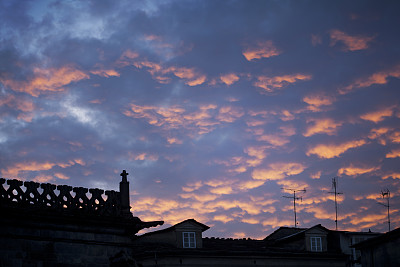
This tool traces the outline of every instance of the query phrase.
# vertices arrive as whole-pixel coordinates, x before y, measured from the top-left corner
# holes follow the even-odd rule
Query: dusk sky
[[[165,220],[164,228],[191,217],[211,227],[204,236],[264,238],[280,226],[294,226],[293,201],[282,196],[293,196],[286,188],[307,190],[296,203],[298,227],[309,227],[318,224],[335,230],[335,205],[331,178],[338,177],[338,224],[339,230],[387,232],[387,211],[380,191],[390,189],[391,229],[400,226],[400,1],[388,1],[108,1],[10,1],[0,0],[0,177],[117,191],[123,168],[129,173],[132,213],[144,221]]]

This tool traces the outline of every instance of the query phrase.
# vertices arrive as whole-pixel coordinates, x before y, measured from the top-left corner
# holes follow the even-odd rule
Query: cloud
[[[400,172],[392,172],[388,174],[384,174],[386,175],[382,176],[382,179],[387,179],[391,177],[394,179],[400,179]]]
[[[360,88],[368,87],[375,84],[385,84],[389,83],[388,78],[392,77],[400,79],[400,65],[398,65],[390,69],[377,72],[365,78],[361,78],[356,80],[352,83],[347,86],[344,87],[339,89],[339,93],[342,94],[346,94],[355,89]]]
[[[231,217],[226,216],[228,215],[221,214],[219,215],[215,215],[213,218],[214,221],[220,221],[224,223],[225,223],[235,220]]]
[[[243,54],[248,61],[251,61],[255,59],[267,58],[279,55],[281,52],[278,48],[277,49],[271,40],[263,42],[258,42],[256,45],[248,47],[243,51]]]
[[[91,73],[99,76],[106,77],[106,78],[114,76],[119,77],[120,75],[116,70],[110,69],[103,69],[99,70],[95,70],[91,71]]]
[[[224,106],[218,109],[215,105],[200,105],[197,110],[189,113],[183,106],[175,105],[167,107],[153,106],[143,106],[131,103],[128,108],[123,111],[123,115],[133,118],[140,119],[144,119],[148,124],[160,127],[166,130],[177,129],[186,129],[188,134],[195,133],[200,135],[208,133],[214,130],[217,125],[224,123],[232,123],[244,115],[244,111],[240,107],[228,106]],[[168,136],[167,139],[170,144],[176,143],[177,144],[182,143],[182,140],[173,136]],[[165,134],[170,135],[170,132]]]
[[[360,116],[361,119],[371,121],[377,123],[383,120],[384,120],[385,117],[389,117],[393,115],[393,107],[388,107],[380,110],[375,111],[364,114]]]
[[[400,149],[392,149],[391,152],[390,152],[386,154],[386,158],[395,158],[400,157]]]
[[[239,183],[238,188],[245,191],[256,188],[261,186],[266,182],[262,180],[249,180],[247,181],[243,181]]]
[[[66,174],[60,173],[54,173],[54,176],[58,178],[63,180],[67,180],[71,178],[70,177],[65,175]]]
[[[322,39],[320,35],[315,34],[311,34],[311,42],[313,46],[316,46],[322,44]]]
[[[323,172],[319,171],[316,171],[318,172],[315,172],[311,174],[310,175],[311,178],[314,179],[320,179],[321,177],[321,173]]]
[[[268,134],[264,134],[258,137],[257,138],[258,141],[265,141],[276,147],[284,146],[290,142],[289,138],[285,137],[287,136],[282,136],[278,134],[274,135]]]
[[[258,180],[280,180],[288,176],[295,175],[302,173],[306,167],[303,164],[299,163],[290,162],[288,163],[273,163],[269,164],[268,168],[262,169],[255,169],[252,173],[252,178]]]
[[[20,176],[26,173],[27,172],[33,172],[46,171],[51,170],[54,166],[58,166],[62,168],[64,168],[77,164],[81,165],[85,165],[84,161],[80,159],[75,159],[67,162],[58,162],[60,163],[45,161],[47,162],[30,161],[26,161],[13,164],[13,165],[1,170],[1,174],[5,177],[10,178],[21,178]]]
[[[327,106],[332,105],[335,100],[335,98],[319,93],[321,94],[315,94],[303,97],[303,101],[309,105],[307,108],[309,110],[316,112],[321,111],[321,107],[323,106]]]
[[[244,110],[243,112],[242,108],[231,106],[224,106],[219,109],[219,112],[217,116],[216,115],[217,120],[223,122],[227,122],[231,123],[233,122],[244,115]]]
[[[342,31],[335,29],[330,31],[330,35],[331,41],[330,45],[332,46],[336,45],[336,43],[340,42],[344,45],[343,50],[346,51],[351,51],[364,50],[368,48],[370,42],[375,38],[372,36],[360,36],[362,35],[355,36],[351,36],[347,34]]]
[[[134,160],[145,161],[157,161],[158,159],[158,155],[156,155],[144,152],[142,153],[135,153],[129,152],[128,155],[129,155],[129,159]]]
[[[33,76],[27,81],[17,81],[9,79],[0,78],[0,82],[1,82],[6,86],[17,92],[23,92],[31,95],[37,97],[41,94],[51,92],[57,92],[64,91],[66,86],[73,82],[77,82],[84,79],[88,79],[90,77],[86,73],[71,66],[66,66],[59,68],[51,68],[47,69],[39,68],[33,68]]]
[[[239,76],[237,76],[237,75],[233,73],[229,73],[229,74],[222,75],[220,76],[220,80],[224,83],[229,86],[230,85],[231,85],[239,80]]]
[[[310,80],[312,76],[311,75],[299,74],[292,74],[294,75],[273,76],[275,77],[264,76],[262,75],[257,77],[257,81],[256,81],[252,84],[257,87],[263,88],[264,90],[268,92],[272,92],[276,90],[277,89],[281,89],[286,86],[290,84],[292,84],[298,81],[305,81]]]
[[[118,62],[123,65],[129,64],[133,65],[139,69],[146,69],[152,76],[155,80],[162,84],[167,84],[171,82],[171,77],[166,75],[172,74],[177,77],[184,80],[187,85],[191,86],[195,86],[203,84],[207,79],[206,75],[203,74],[194,68],[183,67],[171,66],[165,66],[161,63],[158,63],[147,60],[140,60],[135,57],[133,59],[129,58],[125,61],[120,59]],[[124,58],[126,59],[126,55]]]
[[[354,140],[352,141],[351,141],[339,144],[319,144],[315,146],[308,149],[306,153],[307,156],[314,154],[321,158],[332,158],[337,157],[344,153],[345,152],[350,149],[355,148],[362,146],[367,143],[365,140]]]
[[[380,166],[355,166],[352,164],[348,165],[350,166],[340,168],[338,171],[338,175],[344,175],[342,174],[349,176],[356,176],[368,173],[373,172],[380,169]]]
[[[307,123],[313,122],[313,125],[307,127],[306,132],[302,134],[306,137],[309,137],[315,134],[322,133],[330,135],[334,135],[336,134],[338,129],[342,124],[342,122],[336,122],[332,119],[328,118],[324,119],[311,119],[307,120]]]

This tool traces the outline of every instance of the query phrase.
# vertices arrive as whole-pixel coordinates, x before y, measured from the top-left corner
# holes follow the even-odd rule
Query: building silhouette
[[[202,233],[210,227],[193,219],[188,219],[167,228],[137,235],[141,229],[163,225],[163,221],[144,222],[130,213],[128,172],[122,171],[119,191],[105,191],[101,189],[92,189],[51,184],[0,178],[0,267],[29,266],[35,267],[44,266],[69,267],[110,266],[228,266],[362,266],[380,266],[378,265],[365,265],[371,257],[378,258],[389,254],[389,259],[397,256],[399,238],[398,229],[384,235],[378,233],[364,232],[332,231],[319,224],[309,228],[280,227],[263,240],[222,238],[204,238]],[[384,254],[373,249],[384,247],[388,253]]]

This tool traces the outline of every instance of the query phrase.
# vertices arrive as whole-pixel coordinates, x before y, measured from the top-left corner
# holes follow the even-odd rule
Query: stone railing
[[[8,179],[0,178],[0,206],[5,206],[27,208],[35,208],[58,211],[97,215],[112,216],[118,216],[123,215],[123,210],[121,207],[121,193],[116,191],[105,191],[101,189],[91,189],[80,187],[74,187],[66,185],[56,185],[48,183],[39,183],[31,181],[22,181],[14,179]]]

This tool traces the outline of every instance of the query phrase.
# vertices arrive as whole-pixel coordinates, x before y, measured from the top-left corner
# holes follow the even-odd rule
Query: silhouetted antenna
[[[382,197],[384,200],[386,197],[387,203],[388,204],[380,203],[379,202],[377,203],[383,206],[387,207],[388,219],[388,225],[389,231],[391,230],[390,225],[390,193],[389,189],[384,190],[386,191],[381,191]]]
[[[335,208],[335,215],[336,215],[335,219],[336,231],[338,230],[338,216],[337,195],[344,194],[341,192],[337,192],[338,181],[337,178],[339,177],[336,177],[332,178],[332,188],[335,190],[332,192],[327,192],[333,194],[334,194]]]
[[[306,188],[305,188],[301,190],[294,189],[288,188],[281,188],[281,189],[294,192],[293,193],[293,196],[283,196],[281,197],[293,199],[294,218],[295,224],[295,228],[297,227],[297,223],[296,208],[296,200],[301,200],[302,202],[302,197],[296,197],[296,192],[306,192]]]

